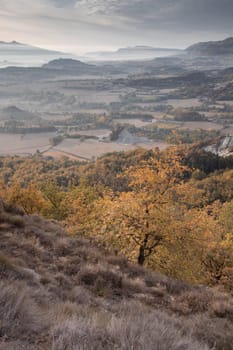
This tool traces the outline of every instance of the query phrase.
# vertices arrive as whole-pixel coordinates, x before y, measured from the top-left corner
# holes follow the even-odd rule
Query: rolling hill
[[[68,71],[76,71],[87,73],[95,72],[97,71],[97,67],[94,65],[89,64],[82,62],[78,60],[70,59],[66,58],[68,59],[60,58],[62,59],[56,59],[51,61],[44,65],[43,66],[42,68],[46,69]]]

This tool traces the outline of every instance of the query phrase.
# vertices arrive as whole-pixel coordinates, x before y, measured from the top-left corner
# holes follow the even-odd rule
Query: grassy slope
[[[100,349],[149,350],[206,350],[210,349],[225,350],[233,349],[233,301],[230,296],[219,291],[204,287],[192,287],[158,274],[128,263],[124,258],[110,255],[101,248],[95,247],[93,243],[79,238],[69,238],[55,222],[45,221],[37,216],[23,216],[19,210],[0,202],[0,350],[66,350],[96,350]]]

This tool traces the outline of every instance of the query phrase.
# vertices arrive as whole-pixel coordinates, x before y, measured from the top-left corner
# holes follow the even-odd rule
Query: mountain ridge
[[[6,46],[6,48],[10,48],[30,50],[34,50],[38,52],[39,50],[42,54],[42,52],[50,53],[49,52],[53,54],[67,54],[65,53],[60,51],[47,49],[32,45],[15,41],[14,40],[9,42],[4,41],[0,41],[0,50],[5,48],[3,47]]]
[[[103,51],[89,52],[85,54],[86,57],[104,59],[116,59],[114,60],[127,58],[136,60],[139,59],[150,59],[154,58],[159,55],[160,56],[164,56],[181,53],[184,50],[172,48],[159,48],[150,46],[142,45],[138,45],[136,46],[132,46],[120,48],[114,51]]]
[[[21,43],[14,40],[9,42],[5,41],[0,41],[0,44],[9,45],[27,45],[22,43]]]
[[[11,67],[9,66],[22,67],[37,67],[53,59],[58,58],[65,58],[73,56],[63,52],[46,49],[14,41],[10,42],[6,42],[0,41],[0,68]]]
[[[195,43],[194,45],[189,46],[186,50],[187,53],[189,53],[197,55],[204,55],[208,56],[215,55],[225,55],[232,54],[233,56],[233,37],[229,37],[225,39],[217,41],[211,41]]]

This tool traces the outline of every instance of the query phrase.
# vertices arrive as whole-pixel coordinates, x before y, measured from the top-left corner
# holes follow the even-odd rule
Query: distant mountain
[[[121,48],[116,51],[118,53],[125,54],[134,53],[155,52],[162,52],[160,51],[168,52],[172,52],[183,51],[181,50],[180,50],[172,48],[157,48],[149,46],[137,46],[133,47]]]
[[[158,57],[169,56],[178,54],[184,51],[182,50],[171,48],[157,48],[149,46],[134,46],[136,47],[132,47],[120,48],[116,51],[88,52],[85,57],[100,60],[133,60],[150,59]]]
[[[0,44],[7,45],[25,45],[20,43],[19,42],[15,41],[8,42],[0,41]]]
[[[71,55],[62,52],[49,50],[21,43],[15,41],[9,42],[0,41],[0,67],[15,66],[38,66],[49,61],[49,60],[62,57],[70,57]]]
[[[9,52],[16,52],[20,54],[24,53],[27,54],[40,54],[55,55],[59,54],[60,55],[68,55],[62,52],[50,50],[34,46],[29,45],[15,41],[9,42],[0,41],[0,52],[2,55],[6,51],[8,55]]]
[[[186,52],[191,54],[198,55],[208,56],[215,55],[233,55],[233,37],[231,37],[221,41],[216,41],[202,42],[195,44],[191,46],[186,49]]]

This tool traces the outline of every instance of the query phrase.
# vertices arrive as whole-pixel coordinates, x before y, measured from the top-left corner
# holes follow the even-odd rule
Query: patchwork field
[[[55,133],[48,133],[28,134],[24,135],[16,134],[12,134],[0,133],[0,155],[32,155],[38,150],[42,152],[49,148],[50,144],[49,140],[55,136]]]
[[[115,124],[126,124],[133,125],[137,127],[141,127],[151,125],[151,123],[152,122],[145,121],[138,119],[127,119],[119,118],[114,121]],[[152,123],[155,123],[156,121],[155,119]]]
[[[181,124],[179,128],[181,129],[198,130],[196,129],[209,130],[220,130],[224,127],[221,125],[216,123],[210,122],[203,122],[197,121],[199,122],[185,122]]]
[[[88,160],[94,159],[98,157],[107,153],[124,151],[128,151],[136,148],[136,147],[148,149],[158,147],[161,149],[165,149],[168,145],[164,142],[158,142],[140,143],[132,145],[121,144],[113,142],[101,142],[97,140],[86,140],[82,142],[76,139],[65,139],[62,143],[52,149],[53,152],[59,152],[59,156],[62,153],[67,156],[73,156],[77,157],[81,159]],[[44,155],[52,154],[50,149],[49,153],[44,152]]]
[[[212,93],[213,86],[219,89],[226,86],[211,76],[212,85],[206,84],[205,79],[200,81],[200,87],[186,79],[179,66],[174,61],[174,66],[160,66],[149,67],[146,62],[128,63],[124,62],[113,65],[99,66],[97,71],[93,74],[88,70],[72,69],[72,75],[68,68],[60,71],[31,69],[25,70],[0,70],[0,124],[2,135],[0,132],[0,155],[33,155],[37,150],[44,154],[56,157],[67,156],[71,158],[89,160],[109,152],[130,150],[136,147],[151,148],[155,147],[164,148],[168,146],[166,143],[174,128],[182,134],[185,143],[198,142],[200,138],[217,136],[221,133],[226,135],[232,132],[233,101],[218,101]],[[112,131],[115,141],[118,131],[122,128],[122,124],[128,124],[128,131],[135,137],[139,136],[156,141],[141,142],[107,142]],[[182,84],[176,85],[175,80],[181,74]],[[179,119],[179,113],[185,113],[186,108],[188,117]],[[134,77],[136,81],[142,77],[141,84],[132,84]],[[154,85],[148,85],[148,78],[154,80]],[[34,117],[33,122],[26,116],[31,113]],[[35,124],[39,132],[35,134],[29,134],[34,131]],[[51,139],[58,135],[62,136],[51,143]],[[43,133],[50,130],[57,130],[57,133]],[[18,114],[10,111],[19,109]],[[193,112],[194,118],[188,115]],[[83,136],[80,141],[77,135]],[[200,117],[195,119],[195,114]],[[153,74],[149,74],[152,68]],[[159,78],[160,82],[155,80]]]
[[[46,156],[52,156],[56,157],[67,156],[70,158],[89,160],[100,156],[106,153],[118,151],[125,151],[134,149],[136,147],[140,147],[149,149],[154,147],[158,147],[162,149],[166,147],[166,144],[162,142],[152,142],[133,145],[128,145],[111,142],[101,142],[98,140],[86,140],[82,142],[78,139],[65,139],[62,143],[55,147],[52,147],[50,143],[50,139],[57,135],[54,133],[46,133],[22,135],[14,134],[4,134],[0,133],[0,156],[11,155],[31,155],[38,151],[42,152]],[[107,130],[98,130],[80,131],[79,134],[84,135],[95,136],[101,139],[101,138],[109,136],[110,131],[106,129]]]
[[[168,105],[172,105],[175,108],[187,108],[200,106],[203,103],[198,100],[200,99],[168,99],[167,102]]]

